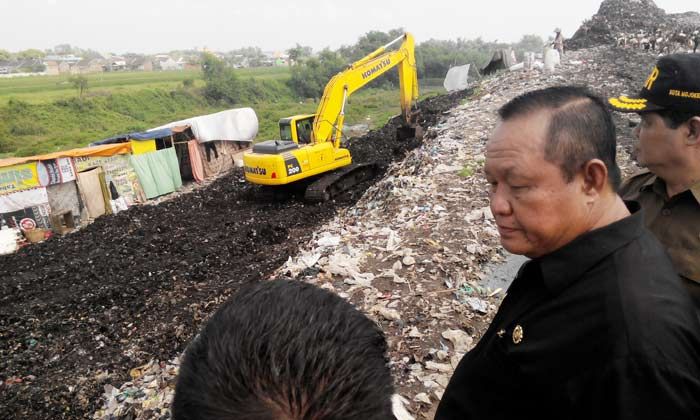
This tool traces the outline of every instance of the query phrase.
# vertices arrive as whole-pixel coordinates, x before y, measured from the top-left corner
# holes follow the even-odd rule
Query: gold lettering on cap
[[[645,83],[644,86],[647,90],[651,90],[652,87],[659,75],[659,71],[658,67],[655,66]]]
[[[694,99],[700,99],[700,92],[693,92],[683,91],[672,89],[670,90],[669,91],[669,96]]]

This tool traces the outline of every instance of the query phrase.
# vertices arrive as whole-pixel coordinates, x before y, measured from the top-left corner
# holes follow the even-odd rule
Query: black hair
[[[529,92],[515,98],[499,109],[498,113],[503,121],[542,110],[551,110],[545,146],[545,160],[558,164],[567,182],[571,182],[579,170],[591,159],[601,159],[608,169],[608,181],[614,191],[618,191],[621,181],[620,170],[616,162],[616,133],[611,114],[603,100],[584,87],[574,86],[558,86]]]
[[[173,420],[201,419],[290,420],[359,419],[393,419],[391,411],[392,379],[386,356],[387,344],[381,329],[353,306],[335,294],[309,284],[296,281],[274,280],[246,286],[218,310],[188,348],[181,365],[173,403]]]
[[[655,111],[663,120],[666,126],[671,129],[677,129],[678,127],[692,118],[700,115],[698,112],[678,110],[674,109],[663,109],[665,110]]]

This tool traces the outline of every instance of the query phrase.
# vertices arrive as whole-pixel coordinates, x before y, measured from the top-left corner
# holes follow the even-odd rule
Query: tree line
[[[311,48],[299,44],[287,51],[292,63],[292,72],[289,84],[296,94],[302,97],[319,97],[330,77],[348,65],[402,35],[405,31],[401,27],[387,32],[373,31],[366,33],[353,45],[343,46],[336,50],[325,49],[313,56]],[[521,57],[524,52],[532,51],[536,52],[541,51],[545,43],[538,35],[526,35],[517,43],[511,44],[494,41],[485,41],[480,38],[472,40],[461,39],[453,40],[430,40],[417,44],[415,49],[418,78],[444,78],[450,67],[458,65],[473,64],[473,72],[487,64],[496,50],[512,47]],[[378,85],[395,85],[399,82],[397,72],[388,72],[374,82]]]
[[[319,98],[330,78],[348,65],[402,35],[405,31],[401,27],[387,32],[371,31],[361,36],[355,44],[343,46],[335,50],[326,48],[314,54],[312,48],[298,44],[287,51],[291,68],[291,75],[286,85],[299,98]],[[496,50],[512,47],[520,57],[526,51],[540,52],[545,43],[538,35],[525,35],[515,44],[478,39],[436,40],[432,39],[418,44],[415,51],[419,78],[444,78],[450,67],[457,65],[472,64],[475,72],[487,64]],[[242,81],[237,78],[233,66],[243,57],[251,61],[263,55],[259,48],[248,48],[229,52],[223,60],[205,53],[202,63],[206,83],[205,96],[211,99],[233,103],[240,103],[244,101],[269,99],[270,90],[279,92],[272,83],[264,81]],[[372,82],[376,86],[393,86],[398,84],[397,72],[391,71]]]

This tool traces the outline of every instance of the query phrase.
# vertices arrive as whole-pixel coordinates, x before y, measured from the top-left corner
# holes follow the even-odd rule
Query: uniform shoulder
[[[624,199],[626,195],[633,194],[640,191],[641,187],[651,180],[655,175],[647,169],[643,169],[634,173],[628,178],[624,180],[620,188],[619,193]]]
[[[647,179],[655,175],[649,170],[650,169],[644,168],[633,173],[626,181],[626,182],[637,179],[642,178],[642,177],[646,179]]]

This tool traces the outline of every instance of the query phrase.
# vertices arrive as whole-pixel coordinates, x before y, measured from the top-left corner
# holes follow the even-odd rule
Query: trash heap
[[[492,78],[483,80],[460,105],[432,115],[436,119],[426,133],[422,145],[408,152],[404,159],[388,164],[387,171],[379,181],[371,185],[355,205],[343,208],[319,227],[269,278],[291,278],[312,283],[332,291],[349,300],[378,322],[386,332],[396,387],[409,413],[401,420],[431,418],[453,371],[461,356],[476,344],[490,322],[504,294],[503,288],[490,289],[486,284],[491,268],[505,259],[488,204],[488,186],[483,177],[484,146],[497,119],[496,110],[510,99],[529,90],[567,83],[587,85],[602,95],[636,91],[646,76],[654,58],[639,51],[599,47],[568,53],[554,73],[537,70],[503,72]],[[102,384],[102,407],[94,413],[94,418],[168,418],[180,355],[173,353],[173,358],[162,361],[154,360],[131,371],[130,382]],[[631,115],[615,115],[619,135],[618,160],[624,174],[628,175],[638,169],[630,158],[634,143],[631,133]]]
[[[286,202],[259,202],[239,171],[160,205],[135,207],[115,215],[103,217],[81,231],[0,258],[0,418],[168,419],[181,355],[185,347],[211,313],[243,283],[281,277],[310,282],[340,294],[375,319],[386,332],[397,392],[405,399],[409,418],[430,418],[460,357],[478,342],[501,301],[505,289],[485,286],[492,266],[505,260],[488,204],[488,186],[483,177],[484,146],[496,121],[496,110],[511,98],[530,90],[558,84],[583,84],[603,95],[637,92],[655,59],[639,50],[598,47],[568,52],[554,71],[528,70],[501,72],[464,91],[430,99],[422,104],[422,123],[427,129],[424,140],[395,138],[396,122],[347,143],[357,161],[377,160],[386,168],[383,176],[344,201],[311,206],[292,199]],[[619,161],[625,175],[637,170],[630,158],[634,145],[630,127],[634,116],[615,115],[619,138]]]
[[[321,224],[332,217],[338,209],[353,205],[370,183],[341,196],[334,202],[311,205],[293,197],[282,202],[259,198],[257,189],[246,182],[239,168],[203,186],[139,206],[95,219],[94,223],[65,236],[56,236],[10,255],[0,255],[0,418],[85,418],[91,416],[157,418],[168,413],[169,399],[157,399],[171,386],[170,375],[177,370],[176,359],[207,318],[239,285],[266,279],[297,251],[299,243],[306,243]],[[398,120],[391,120],[388,126],[348,142],[359,161],[375,161],[386,167],[420,144],[418,139],[399,140],[395,134]],[[424,112],[420,122],[429,126],[462,99],[464,91],[451,95],[429,98],[420,104]],[[150,364],[150,368],[135,376],[133,368]]]
[[[654,60],[641,52],[599,48],[570,52],[554,73],[537,70],[505,72],[478,85],[473,96],[463,104],[445,113],[445,119],[428,131],[422,147],[412,150],[404,160],[392,164],[382,180],[370,187],[356,205],[343,211],[322,227],[310,242],[278,271],[278,275],[311,282],[345,297],[376,319],[386,332],[390,345],[391,363],[398,391],[409,403],[408,409],[415,418],[431,418],[452,373],[462,355],[474,346],[490,322],[504,293],[502,288],[492,290],[484,285],[491,266],[503,261],[504,256],[488,203],[488,185],[483,177],[484,146],[497,119],[496,110],[513,97],[530,90],[569,83],[587,85],[602,95],[637,91]],[[615,116],[620,135],[619,164],[627,176],[638,169],[629,158],[633,148],[629,116]]]
[[[652,45],[659,43],[658,47],[653,46],[653,50],[675,50],[678,44],[682,44],[694,30],[700,29],[700,15],[696,12],[690,12],[682,14],[668,14],[656,5],[653,0],[604,0],[597,13],[590,19],[585,21],[581,26],[565,44],[568,49],[586,48],[601,45],[617,44],[623,46],[632,46],[644,49],[652,49]]]

